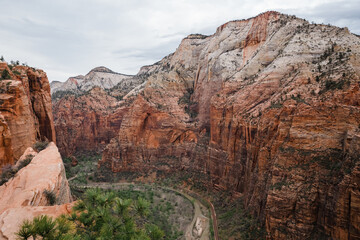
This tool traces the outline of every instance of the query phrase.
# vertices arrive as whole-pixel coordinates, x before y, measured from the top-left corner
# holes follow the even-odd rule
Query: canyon
[[[183,39],[176,51],[155,64],[143,67],[133,76],[116,73],[104,67],[95,68],[87,74],[69,78],[65,83],[53,82],[51,93],[48,80],[44,71],[24,66],[12,66],[0,61],[0,71],[9,75],[1,81],[0,106],[0,166],[17,164],[29,155],[34,155],[30,164],[18,171],[14,177],[0,187],[0,237],[12,239],[18,216],[23,219],[45,213],[53,216],[69,212],[72,199],[61,156],[69,157],[92,151],[103,151],[96,174],[99,181],[113,181],[132,172],[140,177],[164,180],[182,176],[177,181],[188,180],[212,193],[226,193],[229,198],[241,200],[245,208],[266,230],[266,239],[360,239],[360,37],[343,28],[320,24],[311,24],[306,20],[270,11],[249,19],[232,21],[219,26],[213,35],[192,34]],[[56,196],[58,206],[49,206],[43,191],[50,189]],[[44,150],[37,152],[30,148],[37,141],[52,141]]]
[[[177,50],[154,65],[146,67],[147,73],[130,98],[125,95],[118,103],[118,116],[114,136],[103,141],[107,144],[98,165],[99,178],[105,180],[115,179],[118,174],[130,172],[145,175],[155,173],[157,177],[191,173],[194,181],[216,191],[229,191],[232,196],[242,198],[247,209],[265,225],[268,239],[305,239],[323,236],[334,239],[358,239],[360,235],[359,213],[360,209],[359,173],[360,119],[360,38],[343,28],[319,24],[311,24],[305,20],[275,12],[267,12],[250,19],[229,22],[219,27],[212,36],[193,34],[183,39]],[[105,122],[111,125],[108,113],[97,119],[88,117],[90,124]],[[66,121],[72,123],[84,118],[87,113],[69,116]],[[57,102],[54,108],[55,117],[67,105]],[[94,128],[101,133],[108,131],[108,127]],[[67,135],[57,131],[58,140]],[[64,153],[69,154],[76,152],[65,148]],[[93,96],[89,96],[80,102],[90,101]],[[137,76],[145,73],[142,68]]]

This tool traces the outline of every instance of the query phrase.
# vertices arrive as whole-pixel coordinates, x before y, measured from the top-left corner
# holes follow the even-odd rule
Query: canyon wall
[[[60,151],[63,156],[69,156],[75,153],[84,152],[91,152],[102,149],[109,143],[112,138],[116,136],[120,127],[123,115],[127,110],[128,108],[124,106],[120,106],[115,98],[107,94],[103,89],[97,87],[90,90],[88,94],[79,96],[75,95],[66,96],[54,102],[53,108],[55,121],[55,127],[57,135],[58,145]]]
[[[71,77],[65,83],[52,82],[54,88],[52,97],[53,103],[54,123],[56,131],[57,144],[60,152],[63,156],[69,156],[87,152],[102,151],[107,144],[117,135],[120,128],[123,116],[128,111],[128,107],[135,97],[144,80],[146,75],[149,70],[145,70],[136,76],[132,76],[116,73],[104,67],[96,67],[84,76]]]
[[[27,147],[31,146],[37,141],[56,141],[51,102],[50,87],[46,74],[41,70],[36,69],[25,66],[12,66],[4,62],[0,62],[0,71],[2,75],[7,77],[0,79],[0,168],[8,164],[13,164],[23,153]]]
[[[220,26],[212,36],[191,35],[184,39],[176,51],[153,66],[144,83],[122,117],[120,129],[117,135],[104,150],[103,157],[99,164],[99,175],[111,179],[111,173],[132,172],[146,174],[150,172],[167,173],[190,172],[207,187],[226,190],[243,197],[246,207],[264,222],[268,239],[312,239],[322,236],[334,239],[360,239],[360,163],[359,159],[360,129],[360,38],[347,30],[327,25],[310,24],[305,20],[275,12],[267,12],[251,19],[229,22]]]

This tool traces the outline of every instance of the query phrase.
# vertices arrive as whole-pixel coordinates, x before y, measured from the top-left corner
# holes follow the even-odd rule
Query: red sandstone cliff
[[[102,150],[111,139],[116,136],[120,127],[122,118],[128,108],[119,104],[116,98],[109,95],[103,90],[97,87],[89,91],[89,93],[81,96],[73,95],[64,97],[55,102],[53,107],[58,144],[59,150],[64,156],[68,156],[74,153],[88,151]]]
[[[359,153],[360,139],[360,39],[345,29],[330,26],[310,24],[306,21],[274,12],[268,12],[251,19],[224,24],[211,36],[191,35],[183,40],[176,52],[153,66],[153,70],[147,77],[146,84],[122,118],[119,133],[106,148],[99,164],[100,172],[109,169],[113,172],[133,171],[145,173],[154,172],[176,172],[184,170],[193,172],[210,187],[225,189],[244,196],[246,207],[265,222],[268,239],[310,239],[320,235],[325,235],[333,239],[360,239],[360,157]]]
[[[62,155],[67,156],[83,152],[102,151],[107,144],[117,135],[120,128],[123,115],[128,111],[128,107],[138,92],[137,88],[141,88],[143,82],[144,76],[149,70],[147,70],[137,76],[131,76],[119,74],[103,67],[99,67],[92,70],[85,76],[79,76],[75,86],[73,83],[75,79],[71,78],[59,87],[55,81],[53,92],[53,105],[54,123],[56,131],[57,144]]]
[[[47,140],[55,142],[55,130],[53,122],[50,88],[46,73],[40,70],[24,66],[12,66],[9,68],[8,64],[4,62],[0,62],[0,74],[7,70],[11,78],[0,80],[0,167],[8,164],[12,164],[22,155],[26,148],[33,145],[37,140],[42,141]]]

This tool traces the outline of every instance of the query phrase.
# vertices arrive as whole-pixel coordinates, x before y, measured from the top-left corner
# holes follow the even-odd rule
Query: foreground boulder
[[[71,202],[66,204],[53,206],[41,206],[33,207],[29,206],[23,207],[12,208],[5,211],[0,215],[0,239],[13,240],[17,239],[15,233],[20,229],[21,223],[25,220],[31,220],[35,217],[43,215],[47,215],[51,217],[55,218],[63,214],[69,214],[73,205]]]
[[[35,155],[30,164],[18,171],[14,177],[0,187],[0,235],[1,239],[15,239],[14,233],[25,219],[31,219],[35,216],[46,214],[55,217],[63,213],[67,213],[72,206],[67,205],[72,202],[72,198],[63,163],[55,143],[50,143],[47,148]],[[49,197],[46,195],[50,193],[54,198],[53,204],[64,206],[50,206]],[[29,148],[26,153],[35,154]]]

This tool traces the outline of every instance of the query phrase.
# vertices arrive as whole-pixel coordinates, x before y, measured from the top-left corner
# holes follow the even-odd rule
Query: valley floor
[[[161,192],[161,198],[165,199],[169,199],[169,193],[174,194],[178,196],[180,195],[184,198],[188,200],[192,203],[192,209],[190,206],[192,213],[192,218],[191,222],[187,223],[185,229],[184,226],[179,228],[184,229],[184,235],[177,239],[194,240],[204,240],[213,239],[217,240],[219,238],[213,236],[214,232],[216,233],[215,236],[217,236],[217,230],[216,217],[213,205],[210,209],[201,202],[205,202],[203,199],[199,200],[196,193],[190,192],[187,193],[182,190],[178,190],[171,188],[167,187],[143,184],[124,182],[115,183],[103,182],[92,182],[85,184],[72,184],[73,188],[75,188],[79,191],[91,188],[101,188],[99,189],[126,191],[130,190],[133,191],[150,191]],[[186,211],[183,211],[184,215],[186,215]],[[180,218],[185,216],[176,216]]]

